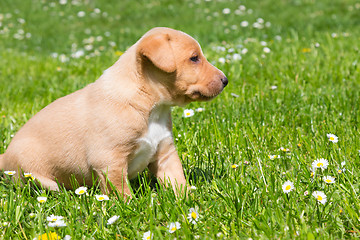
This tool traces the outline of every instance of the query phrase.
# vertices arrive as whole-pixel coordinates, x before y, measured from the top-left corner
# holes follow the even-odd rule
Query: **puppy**
[[[181,162],[177,154],[172,136],[171,106],[178,105],[182,106],[193,101],[208,101],[218,95],[229,82],[224,74],[206,60],[198,43],[191,37],[183,32],[167,28],[154,28],[148,32],[122,55],[115,64],[106,70],[98,80],[82,89],[56,100],[31,118],[19,131],[12,140],[5,154],[0,155],[0,169],[17,171],[17,177],[21,177],[24,172],[30,172],[45,189],[59,190],[58,183],[69,189],[73,188],[70,180],[73,176],[78,182],[91,186],[95,177],[99,182],[103,192],[108,192],[111,182],[124,197],[131,195],[126,179],[132,179],[147,167],[164,184],[170,183],[175,192],[180,193],[186,184]]]

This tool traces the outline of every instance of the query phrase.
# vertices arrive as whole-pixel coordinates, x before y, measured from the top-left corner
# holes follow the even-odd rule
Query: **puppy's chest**
[[[148,124],[147,132],[143,137],[138,140],[138,147],[134,155],[133,159],[129,162],[128,171],[128,176],[130,179],[136,177],[138,173],[144,170],[153,159],[154,156],[158,149],[158,147],[161,141],[171,136],[171,132],[168,127],[170,119],[170,108],[166,106],[159,106],[153,110],[150,116]]]

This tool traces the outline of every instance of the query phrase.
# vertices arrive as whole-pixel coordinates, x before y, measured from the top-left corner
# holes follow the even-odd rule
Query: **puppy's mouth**
[[[192,99],[192,100],[199,101],[209,101],[216,97],[221,91],[218,93],[210,95],[206,95],[204,94],[199,91],[195,91],[190,94],[188,94],[188,97]]]

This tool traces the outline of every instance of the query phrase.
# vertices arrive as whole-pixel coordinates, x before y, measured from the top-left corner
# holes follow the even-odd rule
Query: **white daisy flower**
[[[304,192],[304,196],[307,196],[309,193],[307,190]]]
[[[264,47],[263,49],[264,53],[270,53],[271,51],[271,49],[267,47]]]
[[[238,168],[238,164],[233,164],[232,163],[231,168],[234,169]]]
[[[60,227],[64,227],[68,225],[62,220],[58,220],[54,222],[49,222],[48,225],[50,227],[55,227],[59,228]]]
[[[4,171],[5,174],[11,176],[17,173],[15,172],[17,171]]]
[[[284,152],[289,152],[290,150],[291,149],[281,147],[280,150]]]
[[[181,226],[179,222],[173,222],[168,225],[169,231],[168,229],[169,233],[172,233],[181,228]]]
[[[198,212],[193,208],[191,208],[190,207],[189,212],[187,219],[188,219],[190,223],[194,224],[198,224],[197,223],[199,216]]]
[[[109,219],[108,218],[107,225],[111,225],[112,224],[118,220],[120,216],[114,215],[114,216]]]
[[[29,172],[25,173],[24,172],[24,177],[27,178],[31,178],[33,180],[36,178],[31,174],[33,173],[27,173]]]
[[[190,190],[194,191],[198,188],[196,186],[192,186],[191,185]]]
[[[200,107],[200,108],[195,109],[196,112],[202,112],[206,109]]]
[[[87,187],[80,187],[76,189],[75,192],[77,195],[82,195],[86,193],[87,191]]]
[[[43,203],[47,201],[47,197],[43,197],[39,196],[41,197],[37,197],[37,201],[40,203]]]
[[[324,182],[331,184],[331,183],[335,183],[335,178],[331,176],[324,176],[323,178]]]
[[[327,196],[323,193],[325,192],[319,191],[314,191],[312,195],[316,198],[316,200],[323,204],[324,205],[327,201]]]
[[[187,118],[190,117],[194,116],[194,110],[190,109],[185,109],[183,113],[183,117]]]
[[[287,194],[294,189],[294,186],[292,182],[290,181],[286,181],[282,186],[282,188],[285,194],[286,192]]]
[[[95,195],[95,196],[98,202],[99,201],[105,201],[109,200],[109,197],[106,195]]]
[[[328,135],[327,133],[327,137],[330,139],[328,140],[334,143],[337,143],[338,141],[338,137],[336,135],[329,133]]]
[[[316,159],[312,164],[312,168],[314,169],[319,168],[323,169],[321,170],[327,169],[328,165],[329,165],[328,160],[327,160],[323,158],[319,158],[321,159]]]
[[[222,10],[223,14],[230,14],[231,10],[229,8],[225,8]]]
[[[268,157],[272,160],[278,158],[280,158],[280,156],[278,155],[268,155]]]
[[[148,231],[143,234],[143,238],[141,239],[146,240],[151,240],[153,235],[151,232],[152,231]]]
[[[60,220],[63,220],[64,217],[62,216],[58,216],[51,214],[53,215],[51,215],[46,218],[48,220],[46,221],[53,222]]]
[[[240,24],[241,27],[248,27],[249,26],[249,22],[247,21],[242,21]]]
[[[79,11],[77,14],[78,18],[79,16],[80,18],[85,16],[87,14],[83,11]]]

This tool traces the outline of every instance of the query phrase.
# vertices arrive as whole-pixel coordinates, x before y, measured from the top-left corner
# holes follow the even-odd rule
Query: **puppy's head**
[[[172,103],[181,105],[186,104],[192,101],[205,101],[210,100],[219,94],[228,83],[228,81],[224,73],[209,63],[204,56],[200,47],[196,40],[184,33],[179,31],[167,28],[154,28],[147,33],[139,40],[137,48],[137,55],[141,73],[156,84],[160,83],[164,88],[167,96],[169,96]]]

